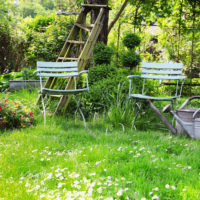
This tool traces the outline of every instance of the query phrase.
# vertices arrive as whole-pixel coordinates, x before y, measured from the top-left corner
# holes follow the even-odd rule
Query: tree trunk
[[[104,19],[103,26],[102,30],[98,39],[98,41],[101,41],[105,43],[106,44],[107,44],[108,32],[108,25],[109,15],[109,11],[107,8],[104,15]],[[108,5],[108,0],[88,0],[88,3],[91,4],[107,5]],[[91,16],[91,23],[94,23],[95,22],[99,12],[99,10],[95,9],[93,11],[92,9]]]

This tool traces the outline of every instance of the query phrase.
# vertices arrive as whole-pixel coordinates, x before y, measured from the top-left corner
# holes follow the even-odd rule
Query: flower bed
[[[0,129],[5,129],[10,128],[8,129],[19,128],[23,128],[32,126],[34,123],[34,121],[33,112],[30,111],[27,106],[25,106],[19,101],[15,101],[4,99],[0,99]]]

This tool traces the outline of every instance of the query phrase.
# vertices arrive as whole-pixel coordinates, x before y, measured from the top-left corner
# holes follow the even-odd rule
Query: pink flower
[[[2,108],[0,105],[0,110],[1,112]]]

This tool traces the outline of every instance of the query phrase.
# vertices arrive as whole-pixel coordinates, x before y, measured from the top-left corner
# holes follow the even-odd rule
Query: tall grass
[[[119,127],[121,126],[124,131],[125,129],[125,127],[130,127],[134,116],[134,111],[135,109],[134,102],[130,101],[128,98],[128,94],[124,94],[123,91],[123,85],[120,84],[118,85],[117,96],[113,95],[109,95],[111,96],[109,104],[111,105],[109,110],[108,111],[106,116],[106,120],[107,122],[112,124],[114,128],[115,127]]]

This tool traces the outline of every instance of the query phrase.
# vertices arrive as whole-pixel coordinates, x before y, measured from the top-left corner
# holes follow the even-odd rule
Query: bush
[[[124,38],[122,42],[123,42],[124,46],[128,47],[126,48],[134,49],[139,46],[141,42],[141,38],[137,35],[134,33],[131,33],[127,34]]]
[[[107,46],[102,42],[100,42],[94,47],[93,51],[94,53],[94,57],[93,55],[95,65],[110,64],[112,55],[113,55],[113,52],[111,48]]]
[[[133,50],[129,50],[123,54],[121,60],[122,58],[122,63],[124,67],[129,67],[131,70],[137,66],[141,61],[141,56],[138,54]]]
[[[29,62],[29,66],[35,66],[36,61],[40,60],[51,61],[55,61],[60,51],[61,50],[68,34],[74,22],[74,21],[70,19],[63,16],[62,16],[51,15],[47,17],[43,16],[38,16],[35,18],[27,18],[22,22],[20,26],[20,30],[23,34],[22,36],[26,42],[26,47],[25,60]]]
[[[116,67],[109,65],[100,65],[96,66],[92,68],[91,67],[88,74],[89,84],[91,85],[95,84],[97,82],[102,80],[103,79],[114,76],[117,74],[117,70]]]
[[[1,99],[0,102],[0,118],[1,124],[6,124],[6,127],[9,128],[23,128],[32,126],[34,124],[34,120],[33,113],[29,110],[27,106],[21,105],[23,104],[19,101],[13,101],[5,99]]]
[[[115,72],[117,73],[113,76],[110,76],[106,78],[102,79],[98,79],[100,80],[96,82],[93,82],[93,85],[90,86],[90,91],[89,93],[84,95],[84,101],[83,99],[84,106],[86,109],[87,113],[102,112],[108,110],[112,104],[115,97],[117,97],[118,86],[119,84],[124,85],[122,91],[124,95],[124,98],[128,96],[128,89],[129,85],[128,84],[128,80],[121,70],[121,72],[120,72]]]

